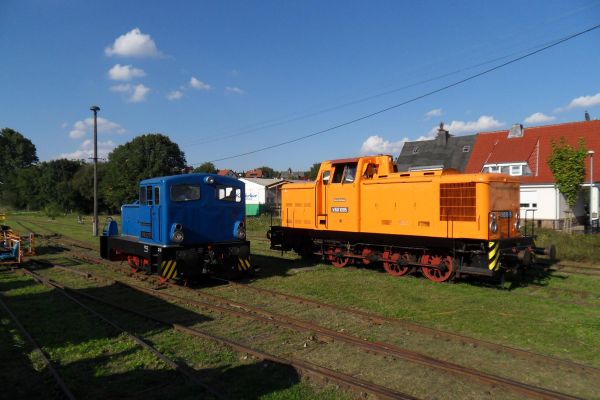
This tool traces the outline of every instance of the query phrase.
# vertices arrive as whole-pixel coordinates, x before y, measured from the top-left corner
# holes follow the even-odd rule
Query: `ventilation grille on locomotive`
[[[476,221],[476,191],[475,182],[469,183],[456,183],[440,184],[440,221]]]

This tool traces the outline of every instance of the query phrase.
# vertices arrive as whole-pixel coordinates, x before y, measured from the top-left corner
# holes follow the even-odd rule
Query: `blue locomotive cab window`
[[[174,202],[184,202],[198,200],[200,199],[200,185],[184,184],[179,184],[177,185],[172,185],[170,189],[170,200]]]
[[[153,205],[153,196],[152,198],[153,193],[152,186],[142,186],[140,189],[140,193],[139,204],[144,205]]]
[[[234,202],[241,202],[241,189],[233,187],[225,186],[217,186],[217,198],[220,200]]]
[[[154,203],[155,205],[159,205],[160,203],[160,190],[158,186],[154,187]]]

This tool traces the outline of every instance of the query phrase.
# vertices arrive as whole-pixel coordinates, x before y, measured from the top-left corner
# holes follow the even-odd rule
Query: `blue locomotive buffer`
[[[119,235],[116,222],[112,219],[107,222],[100,240],[101,257],[111,260],[127,260],[134,270],[140,269],[159,274],[165,279],[181,278],[186,279],[198,274],[212,272],[216,273],[223,272],[232,277],[250,269],[250,245],[246,238],[244,184],[236,179],[212,174],[187,174],[155,178],[141,181],[139,200],[122,206],[122,231]]]

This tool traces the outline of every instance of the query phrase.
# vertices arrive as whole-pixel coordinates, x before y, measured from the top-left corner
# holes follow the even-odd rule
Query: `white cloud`
[[[403,139],[395,142],[391,142],[377,135],[372,135],[365,140],[362,145],[360,151],[360,155],[385,154],[400,153],[401,150],[405,142],[408,141],[408,137]]]
[[[136,103],[141,102],[146,100],[146,95],[150,92],[150,88],[147,87],[142,84],[139,84],[134,87],[133,88],[133,92],[131,96],[128,100],[129,102]]]
[[[67,127],[68,127],[68,123],[67,122],[63,122],[61,125],[62,130],[63,129]]]
[[[440,108],[436,109],[433,109],[425,113],[425,118],[428,119],[429,119],[433,117],[441,116],[442,114],[442,109]]]
[[[157,57],[161,55],[150,35],[142,33],[139,28],[135,28],[129,32],[118,37],[112,46],[105,48],[105,54],[109,56],[140,57]]]
[[[80,146],[79,149],[71,153],[63,153],[55,158],[59,159],[64,158],[74,160],[82,160],[90,162],[93,157],[93,141],[88,139],[83,142]],[[98,155],[99,158],[106,159],[108,158],[108,154],[117,146],[113,141],[109,140],[104,142],[100,141],[97,143]]]
[[[110,90],[116,92],[123,93],[129,95],[126,101],[134,103],[145,101],[147,96],[151,89],[147,87],[142,84],[135,85],[127,84],[120,84],[118,85],[111,86]]]
[[[108,75],[111,80],[124,81],[129,81],[135,78],[144,77],[146,74],[142,69],[136,68],[131,65],[124,65],[116,64],[109,70]]]
[[[536,123],[542,123],[552,121],[556,119],[556,117],[546,115],[540,112],[537,112],[525,118],[524,122],[533,124]]]
[[[492,116],[486,116],[484,115],[479,117],[477,121],[453,121],[449,124],[445,124],[444,128],[452,134],[456,135],[468,133],[473,133],[495,129],[503,126],[505,123],[497,120]],[[428,135],[436,135],[439,126],[435,126],[429,131]]]
[[[600,105],[600,93],[589,96],[581,96],[574,99],[570,102],[568,106],[558,108],[554,111],[559,112],[569,110],[575,108],[581,108],[592,107]]]
[[[225,88],[225,92],[227,93],[238,94],[245,94],[245,92],[241,89],[238,87],[229,87],[229,86]]]
[[[211,88],[211,86],[210,85],[203,82],[194,77],[193,76],[190,80],[190,83],[189,83],[191,87],[200,90],[210,90]]]
[[[183,92],[180,90],[175,90],[168,93],[167,98],[168,100],[172,101],[181,99],[183,96]]]
[[[93,117],[86,118],[88,119],[78,121],[74,123],[73,128],[69,133],[69,137],[73,139],[79,139],[86,135],[87,132],[93,132]],[[126,130],[116,123],[101,117],[97,118],[98,133],[109,133],[124,134]]]

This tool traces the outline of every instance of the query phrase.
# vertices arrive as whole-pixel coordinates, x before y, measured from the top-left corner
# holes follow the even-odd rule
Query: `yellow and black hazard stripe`
[[[167,261],[162,261],[161,265],[161,269],[160,276],[165,279],[171,279],[177,276],[177,261],[175,260],[165,260]]]
[[[500,252],[499,246],[499,242],[497,241],[491,241],[488,245],[488,268],[493,271],[497,270],[499,266]]]
[[[249,259],[238,257],[238,270],[241,271],[246,271],[251,269],[251,265]]]

